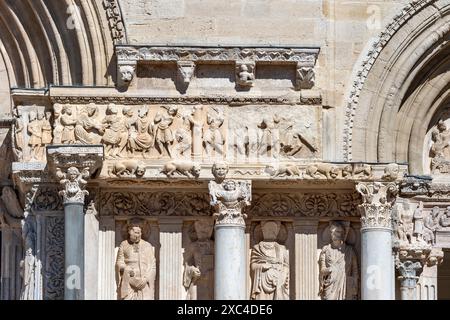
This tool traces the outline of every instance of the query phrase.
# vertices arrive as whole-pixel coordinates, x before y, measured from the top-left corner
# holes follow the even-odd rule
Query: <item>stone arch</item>
[[[450,27],[450,5],[449,1],[424,0],[416,0],[406,7],[388,27],[374,44],[357,76],[347,108],[344,138],[344,157],[349,161],[386,162],[409,162],[410,172],[416,174],[424,173],[424,140],[431,127],[435,125],[438,117],[447,103],[450,63],[447,57],[450,49],[449,39]]]
[[[112,84],[114,76],[110,66],[114,51],[114,44],[125,41],[126,35],[118,0],[24,0],[20,1],[12,0],[0,1],[0,52],[7,77],[2,76],[3,81],[7,79],[10,88],[46,88],[51,85],[60,86],[72,86],[76,85],[91,86],[103,86]],[[0,110],[0,114],[8,112],[3,105]]]

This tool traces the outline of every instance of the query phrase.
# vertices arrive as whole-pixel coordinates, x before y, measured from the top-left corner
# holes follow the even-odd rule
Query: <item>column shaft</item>
[[[83,203],[66,203],[64,208],[65,214],[65,287],[64,300],[84,300],[84,239],[84,208]]]
[[[221,224],[223,225],[216,225],[215,230],[215,300],[246,300],[246,257],[245,234],[245,225]]]

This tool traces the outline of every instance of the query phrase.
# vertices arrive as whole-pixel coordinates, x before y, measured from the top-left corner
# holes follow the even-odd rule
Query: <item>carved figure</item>
[[[446,228],[446,227],[450,227],[450,205],[446,210],[444,214],[440,217],[439,222],[441,227]]]
[[[280,229],[280,223],[273,221],[261,222],[261,227],[263,235],[263,240],[254,246],[252,250],[250,264],[252,275],[252,284],[251,299],[256,300],[289,300],[289,259],[288,252],[285,246],[276,242]]]
[[[178,173],[182,175],[186,176],[189,178],[197,178],[200,176],[201,170],[201,166],[197,164],[187,161],[172,161],[166,164],[165,164],[163,168],[162,173],[166,174],[169,177],[173,177],[174,173]]]
[[[426,216],[424,220],[424,240],[428,243],[432,244],[433,246],[436,242],[435,235],[434,236],[435,231],[439,228],[439,220],[441,215],[440,212],[440,208],[436,206],[434,208],[433,206],[431,213]]]
[[[400,169],[398,165],[399,164],[394,163],[390,164],[385,167],[384,174],[382,177],[383,180],[394,181],[398,179],[398,177],[400,170]]]
[[[142,156],[146,159],[146,154],[150,153],[151,148],[154,147],[155,142],[154,139],[154,128],[148,116],[149,109],[147,105],[138,110],[138,117],[135,123],[137,131],[135,139],[131,135],[129,141],[130,149],[132,153],[136,150],[142,152]],[[129,127],[131,128],[133,121],[129,121]]]
[[[32,160],[39,160],[43,154],[42,133],[42,124],[41,119],[38,118],[35,111],[31,111],[29,114],[29,119],[30,121],[28,125],[28,132],[30,136],[28,144],[31,149],[31,156]],[[42,117],[42,113],[39,113],[39,117]]]
[[[75,126],[77,123],[76,117],[74,115],[71,106],[67,105],[65,105],[62,109],[62,114],[60,118],[60,122],[63,127],[62,134],[61,142],[64,144],[72,144],[76,143],[75,134]]]
[[[278,126],[281,120],[276,114],[272,118],[264,117],[260,125],[257,126],[261,129],[261,137],[259,140],[258,155],[262,156],[263,155],[267,155],[270,150],[272,154],[272,157],[276,158],[280,155],[281,147],[280,134]]]
[[[84,197],[90,193],[86,190],[82,190],[87,183],[85,179],[89,177],[89,169],[84,169],[81,173],[77,167],[71,167],[67,170],[67,174],[63,173],[58,167],[56,175],[60,180],[60,184],[64,186],[64,190],[60,191],[60,195],[64,197],[64,202],[72,202],[70,201],[79,202],[84,202]]]
[[[111,103],[107,108],[106,112],[106,116],[102,122],[104,134],[101,141],[105,144],[105,154],[110,157],[113,158],[119,157],[119,154],[121,150],[121,143],[123,138],[128,139],[123,136],[128,134],[127,124],[124,119],[119,117],[118,110],[116,106]]]
[[[425,242],[424,237],[423,239],[424,227],[423,202],[420,202],[418,207],[414,210],[413,216],[413,220],[414,226],[413,234],[418,242]]]
[[[335,166],[331,164],[325,163],[317,163],[311,165],[307,167],[306,172],[307,175],[313,178],[319,178],[323,176],[324,176],[328,179],[336,179],[339,175],[339,169]]]
[[[38,114],[41,113],[40,117],[42,118],[41,122],[42,128],[42,142],[43,146],[51,144],[53,139],[52,134],[52,126],[50,122],[51,116],[51,112],[45,112],[45,117],[43,111],[38,111]]]
[[[98,107],[93,104],[89,104],[89,105],[82,107],[79,114],[76,124],[75,129],[75,136],[77,143],[86,144],[86,145],[99,143],[101,139],[99,133],[103,132],[103,126],[95,120],[95,116],[98,111]]]
[[[358,296],[359,273],[356,253],[351,245],[346,244],[346,240],[350,227],[349,223],[334,221],[330,225],[329,230],[331,239],[331,243],[323,247],[319,259],[320,283],[320,289],[319,294],[323,300],[356,300]]]
[[[255,79],[254,68],[254,64],[251,64],[241,63],[236,66],[236,70],[237,76],[238,74],[237,81],[238,85],[243,86],[252,87]]]
[[[155,249],[150,243],[142,239],[142,225],[138,222],[132,221],[128,227],[128,239],[122,242],[120,245],[117,257],[116,266],[117,273],[119,277],[118,296],[119,300],[154,300],[156,272],[156,266]]]
[[[171,150],[171,146],[174,141],[174,136],[171,127],[173,123],[174,119],[178,113],[178,109],[176,106],[172,106],[168,107],[164,106],[162,108],[166,109],[167,112],[165,114],[157,113],[154,120],[156,127],[155,146],[162,157],[165,150],[170,158],[172,158]]]
[[[297,165],[293,164],[279,164],[278,166],[270,165],[266,167],[265,171],[273,177],[279,177],[294,176],[298,176],[302,175]]]
[[[224,149],[225,140],[221,132],[221,128],[225,120],[222,112],[217,108],[212,107],[207,116],[207,123],[209,126],[204,135],[204,142],[205,150],[207,155],[211,156],[213,151],[222,156],[224,152],[223,147]]]
[[[213,231],[213,221],[209,220],[198,220],[194,223],[194,227],[197,239],[189,244],[187,248],[186,247],[183,280],[183,284],[187,291],[187,300],[208,300],[213,299],[214,275],[214,243],[211,239]]]
[[[24,147],[25,146],[24,139],[24,127],[23,122],[20,116],[19,116],[17,112],[15,116],[14,126],[14,130],[15,148],[14,152],[17,160],[22,159]]]
[[[146,169],[146,167],[142,164],[141,164],[137,161],[133,160],[130,160],[126,161],[116,162],[113,167],[113,168],[108,171],[108,175],[113,176],[114,175],[119,177],[128,176],[136,176],[137,178],[141,178],[145,175]]]

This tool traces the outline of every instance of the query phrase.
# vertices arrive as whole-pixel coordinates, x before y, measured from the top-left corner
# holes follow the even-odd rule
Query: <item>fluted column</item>
[[[95,201],[91,201],[88,205],[85,216],[85,239],[84,243],[85,249],[85,300],[98,300],[98,276],[99,254],[99,225],[98,214]]]
[[[407,261],[402,261],[398,263],[397,268],[400,274],[399,278],[400,284],[401,300],[416,300],[416,290],[417,282],[419,278],[418,273],[422,268],[422,264],[416,261],[406,260]]]
[[[159,289],[159,294],[160,300],[182,300],[184,295],[183,282],[183,264],[182,241],[182,221],[170,219],[161,219],[159,223],[160,231],[160,267],[159,278],[160,282]]]
[[[373,183],[359,183],[356,190],[363,196],[363,203],[359,207],[361,215],[361,292],[363,300],[390,300],[394,299],[392,285],[392,280],[394,269],[392,262],[392,226],[391,209],[398,191],[398,186],[394,183],[383,184],[377,182]]]
[[[216,221],[215,230],[215,300],[246,300],[246,260],[247,262],[245,231],[245,220],[246,216],[243,212],[244,207],[249,205],[251,200],[251,181],[225,180],[225,177],[228,171],[228,166],[224,164],[215,164],[213,167],[213,173],[216,179],[210,182],[209,187],[211,198],[211,203],[216,209],[215,217]]]
[[[295,256],[296,276],[295,280],[296,294],[296,300],[318,300],[318,273],[317,250],[317,240],[318,220],[298,220],[294,222],[295,242]]]

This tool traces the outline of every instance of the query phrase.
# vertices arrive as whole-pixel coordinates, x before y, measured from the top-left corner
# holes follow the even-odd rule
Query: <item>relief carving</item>
[[[447,129],[447,126],[443,120],[440,120],[435,128],[431,131],[431,138],[433,143],[430,150],[431,164],[431,170],[432,174],[439,174],[450,173],[450,130]]]
[[[255,77],[255,72],[256,64],[253,62],[237,62],[236,65],[236,82],[239,86],[246,87],[252,87],[254,83]]]
[[[277,242],[281,226],[281,222],[271,221],[261,222],[261,227],[263,239],[252,248],[250,266],[252,278],[251,300],[289,300],[289,278],[290,274],[289,263],[289,257],[288,252],[285,246]]]
[[[161,172],[165,174],[169,177],[173,177],[174,174],[177,173],[183,176],[194,179],[199,177],[200,175],[201,170],[201,166],[197,164],[187,161],[172,161],[166,164],[165,164]]]
[[[67,173],[63,173],[59,168],[57,169],[56,176],[60,179],[60,183],[65,189],[59,192],[62,197],[63,195],[64,203],[72,203],[70,202],[84,203],[85,196],[90,193],[84,189],[87,183],[86,179],[90,177],[89,169],[87,168],[80,172],[78,168],[74,167],[70,167],[67,171]]]
[[[243,211],[245,207],[250,205],[251,201],[251,181],[229,180],[225,179],[229,169],[227,164],[223,163],[215,163],[212,168],[212,172],[216,180],[209,182],[209,189],[211,197],[211,204],[216,210],[214,216],[216,220],[216,224],[234,224],[245,225],[245,220],[247,216]]]
[[[175,118],[178,114],[178,107],[174,106],[168,106],[170,107],[162,106],[166,110],[162,114],[159,110],[154,119],[155,129],[155,146],[161,157],[166,153],[168,157],[172,158],[171,148],[174,142],[174,135],[172,127]]]
[[[207,123],[208,127],[204,134],[204,143],[205,151],[207,156],[213,156],[213,152],[221,156],[224,154],[224,150],[225,140],[221,130],[222,125],[224,124],[225,118],[222,109],[213,107],[208,111],[207,119]]]
[[[128,239],[124,241],[120,244],[116,262],[116,271],[119,279],[118,290],[118,300],[154,300],[155,291],[156,265],[155,249],[150,243],[142,239],[142,222],[133,219],[128,226]]]
[[[65,271],[64,244],[64,217],[46,217],[45,255],[44,288],[44,300],[64,300],[64,275]]]
[[[145,175],[146,171],[146,167],[138,161],[134,160],[129,160],[125,161],[117,162],[113,165],[113,167],[108,170],[108,175],[111,177],[117,176],[118,177],[132,177],[141,178]]]
[[[324,300],[357,300],[358,296],[359,272],[357,258],[354,247],[346,243],[350,227],[350,222],[336,221],[332,221],[326,231],[329,232],[330,243],[322,248],[319,259],[320,288],[319,295]]]
[[[185,250],[184,265],[183,284],[187,292],[187,300],[212,300],[214,297],[213,287],[214,289],[214,242],[211,238],[213,233],[214,224],[212,220],[198,220],[194,222],[192,227],[196,233],[192,235],[192,241]]]

